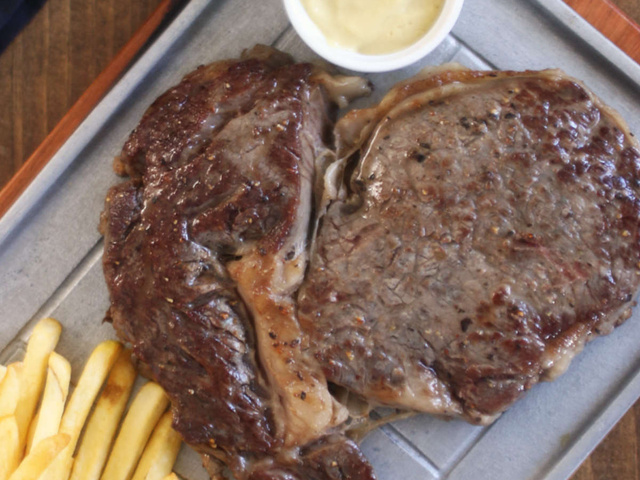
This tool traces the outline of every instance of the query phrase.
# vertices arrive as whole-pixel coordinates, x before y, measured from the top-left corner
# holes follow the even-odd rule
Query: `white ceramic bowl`
[[[452,29],[462,9],[463,0],[445,0],[440,14],[428,32],[416,42],[408,47],[393,53],[377,55],[366,55],[332,45],[328,41],[320,29],[310,17],[302,4],[301,0],[284,0],[285,9],[293,26],[304,42],[318,54],[333,64],[352,70],[362,72],[380,72],[398,69],[414,63],[425,56],[437,47]]]

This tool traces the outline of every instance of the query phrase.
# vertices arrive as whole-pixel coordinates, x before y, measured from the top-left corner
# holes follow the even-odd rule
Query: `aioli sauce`
[[[326,37],[330,44],[356,51],[363,54],[385,54],[400,50],[414,43],[424,35],[434,23],[441,11],[444,0],[301,0],[309,15]]]

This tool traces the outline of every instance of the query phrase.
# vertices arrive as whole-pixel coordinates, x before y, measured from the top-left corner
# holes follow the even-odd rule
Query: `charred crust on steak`
[[[172,403],[174,425],[188,444],[229,466],[239,480],[250,478],[266,461],[278,470],[321,469],[315,445],[334,430],[344,445],[344,468],[360,468],[357,479],[373,479],[365,458],[338,430],[348,414],[331,396],[320,367],[303,352],[291,295],[300,282],[307,262],[306,250],[316,169],[320,175],[333,154],[327,144],[331,139],[333,107],[328,97],[340,95],[340,85],[347,85],[341,101],[368,88],[365,81],[324,74],[313,65],[293,63],[289,56],[268,47],[256,47],[237,60],[226,60],[197,68],[153,103],[129,137],[114,165],[117,173],[126,173],[131,178],[109,190],[100,224],[105,235],[104,270],[111,297],[109,315],[120,338],[130,344],[143,370],[164,387]],[[303,455],[287,459],[301,445],[309,445],[309,460]],[[318,470],[314,478],[332,478]]]
[[[373,108],[350,111],[332,128],[337,106],[371,88],[365,80],[331,75],[314,65],[293,63],[290,56],[262,46],[244,52],[241,58],[200,67],[153,102],[113,163],[116,172],[131,177],[108,192],[99,227],[106,237],[103,266],[112,301],[107,315],[121,339],[130,344],[141,370],[160,383],[171,397],[175,428],[201,453],[212,478],[222,478],[227,467],[238,480],[373,480],[375,475],[354,441],[379,424],[407,412],[424,412],[488,424],[539,381],[555,378],[590,339],[609,332],[627,318],[640,282],[640,152],[625,123],[579,82],[556,70],[537,72],[477,72],[455,65],[440,66],[397,85]],[[372,406],[387,405],[401,412],[376,420],[369,419]]]

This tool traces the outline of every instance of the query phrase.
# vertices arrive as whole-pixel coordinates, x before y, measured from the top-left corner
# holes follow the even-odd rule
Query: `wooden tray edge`
[[[633,59],[640,64],[640,26],[628,15],[610,0],[564,0],[569,6]]]

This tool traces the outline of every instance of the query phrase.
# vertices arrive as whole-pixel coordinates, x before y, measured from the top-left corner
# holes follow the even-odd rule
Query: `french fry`
[[[20,461],[19,446],[19,435],[17,423],[14,416],[8,416],[0,417],[0,438],[2,442],[2,446],[0,449],[0,480],[7,480],[17,467]]]
[[[133,476],[133,480],[162,480],[171,473],[182,443],[181,437],[172,427],[172,415],[171,411],[167,411],[161,418],[155,428],[146,446]]]
[[[2,382],[6,373],[7,367],[3,365],[0,365],[0,383]]]
[[[143,386],[134,399],[125,418],[102,476],[101,480],[129,480],[136,466],[137,462],[154,427],[167,407],[168,400],[162,388],[153,382],[149,382]]]
[[[172,473],[166,476],[163,480],[180,480],[180,479],[176,474],[172,472]]]
[[[49,465],[39,478],[39,480],[45,480],[54,479],[67,480],[69,477],[73,463],[73,459],[71,451],[68,444]]]
[[[41,410],[35,414],[35,415],[32,421],[27,435],[26,446],[25,450],[28,455],[33,445],[33,440],[35,433],[36,428],[39,421],[40,414]]]
[[[32,423],[35,425],[31,443],[27,442],[27,452],[30,452],[32,446],[37,446],[39,442],[58,433],[63,412],[68,393],[71,373],[71,367],[68,361],[64,357],[54,352],[50,354],[48,362],[48,368],[46,384],[40,408],[39,413]]]
[[[39,321],[36,325],[27,344],[23,372],[20,378],[20,397],[15,411],[15,415],[18,426],[20,438],[20,452],[24,451],[28,430],[41,395],[44,384],[48,359],[58,342],[62,328],[59,322],[50,318],[46,318]]]
[[[37,479],[69,442],[70,438],[67,434],[58,434],[47,438],[39,442],[20,464],[19,466],[9,478],[9,480],[32,480]]]
[[[0,417],[2,417],[14,414],[20,397],[20,378],[23,368],[22,362],[15,362],[8,366],[4,377],[0,385]]]
[[[61,421],[60,432],[68,434],[70,438],[69,446],[74,450],[83,426],[100,389],[116,360],[122,348],[121,344],[115,341],[107,340],[98,345],[91,354],[86,364],[76,387],[63,414]]]
[[[91,417],[86,427],[84,435],[75,459],[71,476],[71,480],[98,480],[105,463],[123,413],[129,398],[136,376],[135,369],[130,359],[130,354],[129,350],[123,350],[112,369],[108,379]]]
[[[70,436],[70,441],[41,476],[41,480],[68,480],[73,462],[72,457],[82,429],[96,397],[109,372],[123,347],[117,342],[108,340],[98,345],[91,354],[86,364],[76,387],[70,398],[62,418],[59,431]]]

